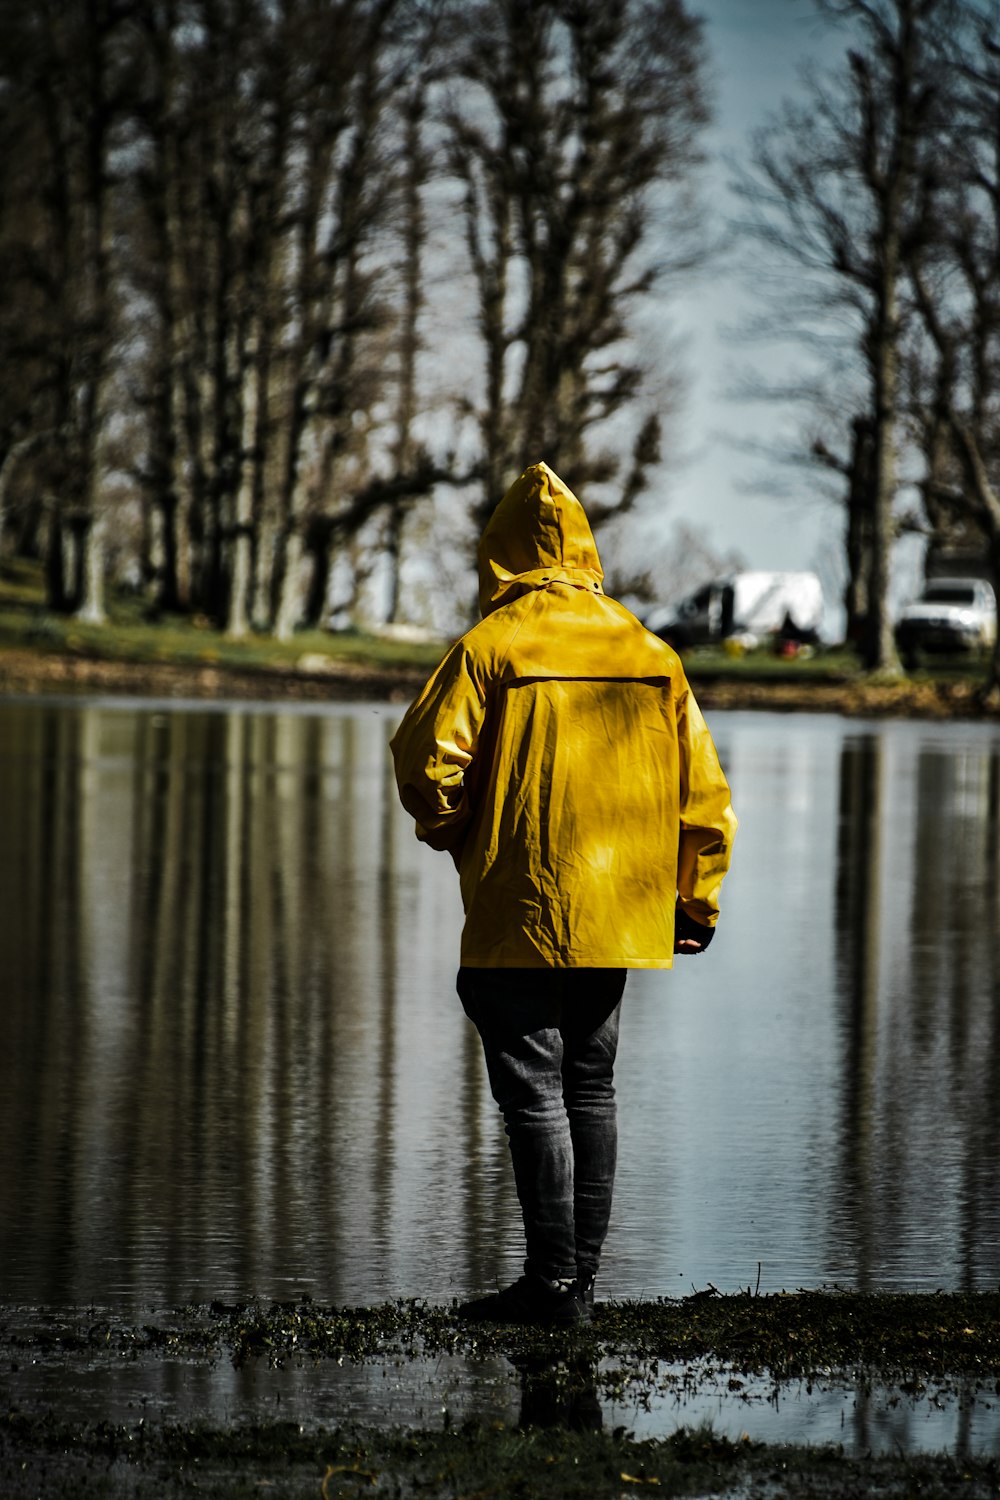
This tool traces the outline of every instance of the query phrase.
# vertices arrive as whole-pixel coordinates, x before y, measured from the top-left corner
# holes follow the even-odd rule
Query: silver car
[[[896,641],[904,661],[913,659],[918,651],[949,652],[988,649],[995,643],[997,631],[997,609],[995,596],[990,583],[976,578],[939,578],[927,582],[919,598],[904,609],[896,624]]]

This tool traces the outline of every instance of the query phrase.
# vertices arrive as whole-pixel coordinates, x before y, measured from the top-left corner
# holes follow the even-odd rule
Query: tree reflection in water
[[[172,1302],[257,1295],[359,1303],[405,1294],[446,1301],[517,1273],[519,1234],[502,1130],[485,1086],[477,1040],[453,993],[461,915],[452,865],[418,845],[397,805],[386,746],[398,709],[11,703],[0,704],[0,1244],[5,1299],[39,1304]],[[1000,733],[977,726],[851,725],[836,719],[711,715],[742,823],[718,941],[703,963],[629,979],[619,1077],[624,1129],[622,1174],[602,1294],[627,1296],[686,1293],[692,1282],[744,1286],[762,1260],[765,1287],[839,1280],[864,1287],[984,1287],[1000,1280],[999,859]]]

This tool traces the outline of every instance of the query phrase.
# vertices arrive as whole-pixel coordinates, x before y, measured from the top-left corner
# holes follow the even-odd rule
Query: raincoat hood
[[[601,595],[603,572],[590,524],[580,501],[547,464],[541,462],[528,467],[506,493],[484,529],[478,548],[480,609],[484,616],[531,590],[559,580]]]

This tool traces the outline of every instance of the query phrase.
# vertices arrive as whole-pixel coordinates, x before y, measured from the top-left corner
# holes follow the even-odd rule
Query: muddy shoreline
[[[45,696],[102,694],[170,699],[261,701],[410,701],[428,676],[424,668],[376,668],[331,657],[324,671],[291,671],[274,668],[237,668],[228,666],[120,661],[57,654],[41,655],[28,651],[0,650],[0,696]]]
[[[834,1291],[756,1296],[749,1290],[727,1297],[708,1290],[680,1300],[599,1305],[592,1328],[567,1331],[466,1327],[448,1309],[405,1301],[345,1310],[313,1304],[215,1303],[127,1320],[95,1308],[62,1313],[13,1307],[0,1314],[0,1492],[11,1500],[60,1492],[81,1496],[280,1495],[483,1496],[594,1500],[653,1490],[662,1495],[713,1494],[749,1497],[947,1496],[994,1497],[1000,1492],[1000,1432],[977,1446],[964,1431],[951,1452],[874,1451],[846,1443],[774,1443],[684,1420],[683,1407],[666,1404],[659,1432],[634,1419],[666,1382],[724,1381],[731,1389],[756,1376],[775,1392],[847,1380],[863,1406],[877,1385],[888,1402],[972,1403],[987,1414],[1000,1406],[1000,1293],[874,1296]],[[422,1422],[358,1420],[345,1403],[317,1395],[327,1376],[346,1367],[366,1371],[387,1391],[414,1364],[431,1392]],[[227,1419],[208,1410],[178,1421],[175,1396],[187,1385],[272,1371],[294,1376],[281,1403],[259,1403],[252,1416],[235,1404]],[[498,1415],[483,1394],[455,1404],[442,1373],[448,1358],[461,1357],[473,1387],[505,1368],[520,1399]],[[124,1378],[132,1395],[124,1409],[100,1398]]]

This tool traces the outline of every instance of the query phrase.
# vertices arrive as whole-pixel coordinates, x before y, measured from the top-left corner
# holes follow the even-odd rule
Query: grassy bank
[[[88,624],[46,610],[39,569],[20,562],[0,568],[0,693],[91,690],[190,696],[281,697],[404,695],[423,680],[441,653],[441,645],[389,640],[361,634],[303,630],[288,642],[254,634],[232,640],[203,619],[174,616],[151,618],[144,602],[134,595],[116,594],[110,600],[106,624]]]
[[[989,1407],[1000,1395],[1000,1295],[876,1296],[831,1292],[756,1297],[745,1294],[598,1307],[592,1328],[558,1332],[464,1327],[450,1310],[409,1302],[347,1310],[300,1304],[192,1307],[133,1326],[90,1313],[59,1317],[18,1309],[0,1329],[0,1492],[14,1500],[31,1495],[307,1495],[329,1500],[362,1492],[385,1497],[578,1497],[589,1500],[640,1494],[784,1497],[923,1496],[995,1497],[1000,1491],[1000,1471],[993,1456],[853,1455],[839,1448],[765,1444],[666,1421],[662,1437],[642,1438],[603,1422],[602,1405],[624,1381],[634,1402],[661,1389],[669,1367],[688,1383],[722,1372],[732,1387],[748,1374],[765,1374],[775,1385],[845,1380],[861,1391],[874,1382],[907,1400],[927,1391],[935,1402],[975,1399]],[[279,1419],[225,1423],[157,1421],[155,1394],[203,1366],[304,1368],[369,1363],[389,1376],[407,1361],[422,1361],[431,1374],[444,1356],[458,1353],[474,1371],[506,1360],[521,1375],[521,1422],[452,1418],[446,1403],[435,1426],[407,1429],[322,1422],[301,1390]],[[151,1401],[136,1401],[132,1420],[72,1419],[74,1379],[92,1387],[108,1369],[148,1371]],[[40,1367],[62,1399],[47,1406],[18,1400],[18,1371]]]
[[[111,598],[107,623],[93,626],[46,611],[39,568],[19,562],[0,567],[0,694],[97,692],[169,697],[291,699],[379,699],[403,702],[413,696],[445,648],[446,642],[410,642],[361,633],[300,632],[284,643],[259,634],[233,641],[203,620],[178,617],[150,618],[145,603],[134,595],[118,594]],[[931,718],[1000,718],[1000,704],[983,705],[979,691],[986,663],[956,661],[887,681],[864,676],[850,652],[822,650],[809,657],[780,659],[762,650],[739,658],[708,649],[689,653],[684,663],[704,707],[830,712],[861,716],[905,716]]]

